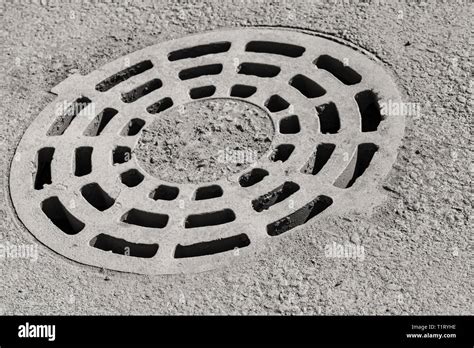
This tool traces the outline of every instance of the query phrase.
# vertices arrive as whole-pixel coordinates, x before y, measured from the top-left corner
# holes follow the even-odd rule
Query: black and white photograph
[[[472,345],[473,285],[473,88],[472,63],[474,6],[471,0],[181,0],[0,0],[0,346],[71,344],[216,344],[229,343],[258,344],[347,344]]]

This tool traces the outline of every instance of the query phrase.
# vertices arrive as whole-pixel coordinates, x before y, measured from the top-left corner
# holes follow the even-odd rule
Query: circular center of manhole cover
[[[259,107],[248,102],[227,98],[216,98],[191,102],[165,111],[143,131],[137,146],[133,152],[142,168],[153,176],[169,182],[178,183],[198,183],[215,181],[244,169],[255,162],[269,149],[274,131],[272,122],[266,111]]]
[[[299,226],[312,223],[328,214],[340,214],[347,210],[368,211],[379,198],[379,187],[395,160],[404,129],[404,116],[395,111],[403,109],[401,97],[392,79],[379,62],[359,49],[301,31],[257,28],[247,28],[209,32],[160,43],[116,60],[85,76],[73,75],[52,89],[58,98],[39,114],[22,137],[11,165],[10,192],[18,217],[37,239],[62,255],[85,264],[116,270],[148,274],[195,272],[212,269],[255,254],[276,239],[290,237]],[[303,228],[299,231],[317,239],[315,228]]]

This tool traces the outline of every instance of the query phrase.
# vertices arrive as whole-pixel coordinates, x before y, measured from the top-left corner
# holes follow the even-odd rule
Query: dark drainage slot
[[[138,185],[143,181],[144,177],[138,170],[134,169],[131,169],[121,174],[121,182],[127,186],[130,187],[134,187]]]
[[[327,71],[333,75],[342,82],[347,85],[353,85],[361,82],[361,76],[351,68],[349,66],[345,66],[342,62],[330,56],[326,55],[321,55],[314,63],[318,68],[323,69]]]
[[[264,103],[270,112],[278,112],[287,109],[290,105],[287,101],[278,95],[273,95]]]
[[[65,233],[69,235],[74,235],[80,232],[85,226],[85,224],[70,213],[55,195],[43,201],[41,205],[42,210],[45,214],[52,222],[55,225]]]
[[[131,150],[129,147],[123,146],[116,146],[112,151],[112,156],[113,164],[121,164],[127,162],[131,159]]]
[[[218,185],[209,185],[211,186],[201,187],[197,189],[194,196],[194,200],[203,200],[215,198],[220,197],[223,195],[223,191],[221,187]]]
[[[169,61],[173,61],[190,58],[194,58],[203,56],[211,54],[223,53],[228,51],[231,46],[231,42],[217,42],[214,43],[196,46],[182,49],[171,52],[168,56]]]
[[[306,164],[300,171],[305,174],[315,175],[319,173],[329,160],[332,154],[335,149],[335,144],[327,144],[323,143],[318,145],[316,151],[312,154],[310,158]]]
[[[162,81],[158,79],[154,79],[150,81],[149,81],[142,85],[126,93],[122,94],[121,98],[124,103],[130,103],[134,102],[140,98],[162,87]]]
[[[306,97],[309,98],[314,98],[323,96],[327,92],[315,82],[307,77],[300,74],[295,76],[290,80],[289,84],[296,89]]]
[[[151,258],[157,254],[158,248],[158,244],[138,244],[129,242],[123,239],[116,238],[105,234],[101,234],[94,238],[90,242],[90,246],[108,252],[121,255],[128,256],[144,258]]]
[[[246,46],[246,51],[249,52],[265,53],[276,54],[294,58],[302,56],[305,51],[305,48],[300,46],[284,43],[268,41],[250,41]]]
[[[239,74],[252,75],[259,77],[265,78],[269,78],[277,76],[281,70],[279,67],[273,65],[257,63],[243,63],[238,66],[237,71]]]
[[[108,195],[100,186],[99,184],[95,183],[91,183],[82,187],[81,190],[82,196],[95,208],[100,211],[104,211],[110,208],[116,201]]]
[[[250,240],[246,234],[241,234],[239,235],[225,238],[207,242],[203,242],[185,246],[178,244],[175,250],[174,258],[183,258],[203,256],[210,255],[227,251],[233,250],[233,249],[246,247],[250,244]]]
[[[78,177],[90,174],[92,171],[92,156],[93,148],[91,147],[80,147],[75,149],[75,176],[79,176]]]
[[[286,162],[293,152],[295,148],[295,146],[291,144],[282,144],[278,146],[277,146],[270,156],[270,160],[274,162],[280,161],[282,162]]]
[[[283,201],[298,191],[301,188],[296,183],[290,182],[286,182],[273,190],[257,198],[252,201],[252,205],[255,211],[260,212],[268,209],[274,205]]]
[[[101,113],[97,115],[94,119],[89,125],[84,132],[85,137],[86,136],[97,136],[101,134],[101,133],[107,125],[118,112],[118,111],[112,108],[105,108]]]
[[[121,135],[128,136],[133,136],[139,133],[139,132],[143,127],[145,125],[145,121],[141,119],[137,118],[133,118],[135,119],[130,120],[127,124],[123,129],[121,133]]]
[[[126,213],[121,217],[121,221],[126,223],[144,227],[155,228],[164,228],[167,224],[169,219],[168,215],[156,213],[148,212],[136,209],[132,209]]]
[[[251,86],[238,84],[233,86],[232,86],[230,95],[234,97],[247,98],[251,96],[256,93],[257,89],[255,86]]]
[[[254,185],[258,183],[264,179],[265,177],[269,175],[268,171],[258,168],[254,168],[256,169],[252,169],[249,173],[244,174],[239,178],[239,182],[240,186],[245,187],[249,187]]]
[[[234,212],[229,209],[224,209],[219,211],[190,215],[186,218],[185,223],[185,228],[193,228],[218,225],[229,223],[235,220],[236,217]]]
[[[67,108],[63,114],[56,119],[48,131],[46,136],[57,136],[62,135],[69,126],[76,116],[85,108],[91,103],[90,99],[86,97],[81,97],[75,101]]]
[[[369,143],[365,143],[363,144],[359,144],[356,151],[347,167],[345,168],[343,172],[337,179],[334,184],[336,187],[343,188],[348,188],[352,186],[355,182],[365,171],[369,166],[375,153],[377,152],[378,148],[375,144]]]
[[[290,116],[287,116],[280,120],[280,124],[279,127],[280,133],[285,134],[295,134],[300,132],[300,125],[298,116],[294,115]]]
[[[97,91],[104,92],[108,90],[122,82],[134,76],[142,73],[147,70],[151,69],[154,66],[150,60],[146,60],[138,63],[119,72],[109,77],[97,84],[95,88]]]
[[[43,189],[45,184],[52,184],[51,171],[51,165],[55,149],[50,147],[40,149],[37,153],[36,166],[36,172],[34,186],[35,190],[39,190]]]
[[[338,111],[334,103],[330,102],[331,103],[324,104],[316,107],[317,114],[319,119],[320,131],[323,134],[333,134],[337,133],[340,129],[340,120]]]
[[[304,224],[322,212],[330,206],[333,202],[332,198],[322,195],[312,201],[288,216],[272,223],[267,226],[267,233],[271,236],[276,236],[288,231],[300,225]]]
[[[179,189],[176,187],[169,186],[165,185],[160,185],[155,190],[151,192],[150,197],[154,200],[166,200],[168,201],[176,199],[179,193]]]
[[[382,119],[380,112],[380,108],[378,103],[376,94],[373,91],[367,90],[357,94],[355,97],[356,102],[357,102],[361,117],[361,128],[362,132],[371,132],[376,131]]]
[[[171,98],[167,97],[147,107],[147,112],[154,114],[162,112],[169,108],[173,105],[173,102]]]
[[[189,94],[190,94],[191,99],[199,99],[212,96],[215,92],[216,91],[216,87],[212,85],[208,85],[210,86],[204,86],[191,89]]]
[[[184,70],[180,71],[178,76],[181,80],[185,80],[197,78],[201,76],[210,75],[216,75],[221,73],[223,69],[223,65],[221,64],[209,64],[211,65],[206,65],[189,68]]]

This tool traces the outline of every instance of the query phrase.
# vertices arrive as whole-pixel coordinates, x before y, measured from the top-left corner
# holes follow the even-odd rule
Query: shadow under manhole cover
[[[368,206],[377,186],[390,170],[403,134],[404,117],[385,114],[382,103],[401,103],[401,96],[391,78],[377,62],[354,49],[331,40],[298,31],[250,28],[210,32],[161,43],[123,57],[85,76],[73,75],[51,90],[58,96],[34,121],[24,134],[12,162],[10,177],[11,196],[19,218],[40,241],[62,255],[82,263],[122,271],[153,274],[203,271],[217,267],[252,254],[294,228],[329,213]]]

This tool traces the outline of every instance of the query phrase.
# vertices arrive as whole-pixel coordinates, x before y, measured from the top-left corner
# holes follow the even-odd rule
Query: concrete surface
[[[424,6],[400,4],[343,5],[278,2],[261,2],[210,2],[180,5],[167,3],[154,6],[123,6],[115,4],[89,4],[47,7],[39,5],[22,6],[2,3],[0,27],[2,57],[0,63],[2,104],[0,108],[3,161],[0,167],[3,183],[0,238],[2,245],[31,245],[36,240],[21,227],[13,213],[6,188],[11,158],[23,131],[35,117],[54,98],[46,92],[73,72],[85,74],[113,59],[160,41],[214,28],[254,25],[297,26],[336,35],[360,46],[377,55],[396,76],[398,85],[408,96],[410,101],[421,104],[421,113],[407,120],[406,134],[395,165],[386,181],[388,199],[375,210],[332,217],[301,229],[290,238],[275,244],[257,257],[227,269],[192,275],[142,276],[99,270],[68,261],[41,245],[37,246],[38,258],[3,258],[0,264],[0,312],[7,314],[245,314],[249,313],[322,314],[472,314],[472,281],[470,275],[471,253],[470,249],[472,204],[470,178],[473,170],[471,150],[469,146],[472,84],[469,79],[469,20],[470,4],[428,4]],[[342,258],[335,250],[342,248],[359,251]]]
[[[213,98],[209,100],[195,101],[183,105],[182,110],[175,108],[166,113],[161,114],[154,123],[145,129],[134,152],[141,167],[153,176],[172,183],[183,183],[190,182],[203,183],[215,181],[222,177],[244,170],[251,164],[268,151],[274,131],[272,121],[264,110],[246,102],[229,100],[225,98]],[[234,162],[226,160],[226,148],[228,156],[240,152],[245,155],[248,150],[248,157],[240,161],[237,157]]]

